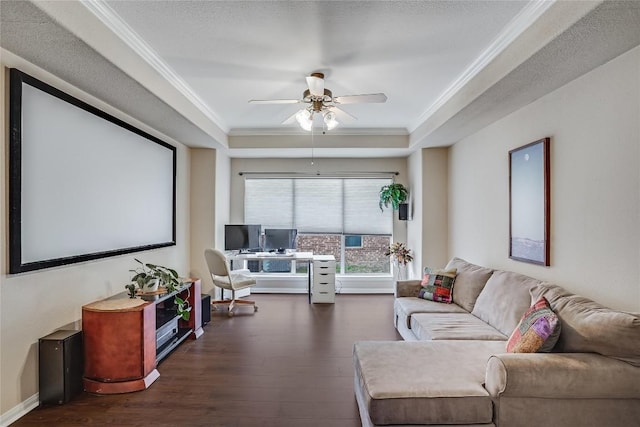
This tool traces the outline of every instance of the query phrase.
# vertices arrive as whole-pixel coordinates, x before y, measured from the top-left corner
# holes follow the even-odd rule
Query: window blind
[[[247,178],[245,180],[245,223],[262,224],[263,228],[297,228],[300,233],[375,234],[392,235],[392,211],[388,209],[381,213],[378,204],[380,188],[393,182],[388,178]]]

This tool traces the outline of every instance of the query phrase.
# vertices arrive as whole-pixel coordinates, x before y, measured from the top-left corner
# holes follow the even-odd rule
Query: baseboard
[[[393,290],[388,289],[374,288],[364,288],[360,287],[354,288],[344,287],[336,291],[337,294],[393,294]]]
[[[293,288],[275,287],[263,286],[259,287],[255,286],[251,288],[252,293],[256,294],[263,293],[286,294],[307,294],[307,288],[301,289],[303,288]]]
[[[39,406],[39,393],[36,393],[24,401],[12,408],[8,411],[0,416],[0,426],[3,427],[9,426],[9,425]]]

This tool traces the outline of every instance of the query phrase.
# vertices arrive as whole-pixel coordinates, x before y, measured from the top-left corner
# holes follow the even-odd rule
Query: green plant
[[[136,269],[130,270],[134,275],[131,279],[131,284],[125,286],[129,291],[131,295],[132,291],[132,285],[135,284],[142,290],[147,286],[155,281],[158,281],[159,286],[166,288],[167,293],[171,293],[180,290],[182,283],[179,279],[177,271],[173,269],[164,266],[146,263],[134,258],[139,265]],[[174,300],[177,314],[181,316],[184,321],[189,320],[191,308],[187,300],[175,295]]]
[[[176,312],[184,321],[188,321],[190,317],[190,312],[192,307],[191,307],[186,299],[183,299],[176,295],[174,298],[174,302],[176,306]]]
[[[180,287],[181,283],[178,279],[178,273],[174,270],[170,268],[149,263],[144,263],[139,260],[134,258],[135,261],[141,265],[137,268],[131,271],[136,274],[131,278],[131,282],[136,283],[140,289],[142,289],[157,280],[159,285],[166,288],[168,292],[174,292]]]
[[[129,294],[130,298],[136,298],[136,285],[135,283],[131,283],[126,285],[125,286]]]
[[[387,208],[391,205],[393,210],[398,210],[400,204],[406,201],[408,196],[408,191],[403,184],[393,183],[382,187],[379,193],[380,198],[379,202],[379,206],[382,212],[384,207],[388,207]]]

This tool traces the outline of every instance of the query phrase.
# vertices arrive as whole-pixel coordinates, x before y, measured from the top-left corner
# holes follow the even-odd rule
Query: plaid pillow
[[[422,282],[422,287],[419,293],[419,298],[430,300],[437,302],[448,303],[452,303],[452,293],[456,275],[457,269],[455,268],[447,270],[433,270],[427,267],[424,272],[424,276]]]
[[[561,323],[556,315],[552,310],[546,298],[542,297],[525,312],[516,328],[511,335],[507,343],[507,352],[519,353],[549,352],[553,347],[559,338]]]

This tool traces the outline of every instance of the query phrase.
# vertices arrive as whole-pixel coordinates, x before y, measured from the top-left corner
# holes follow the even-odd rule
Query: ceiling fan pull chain
[[[311,165],[314,165],[314,137],[313,126],[311,129]]]

